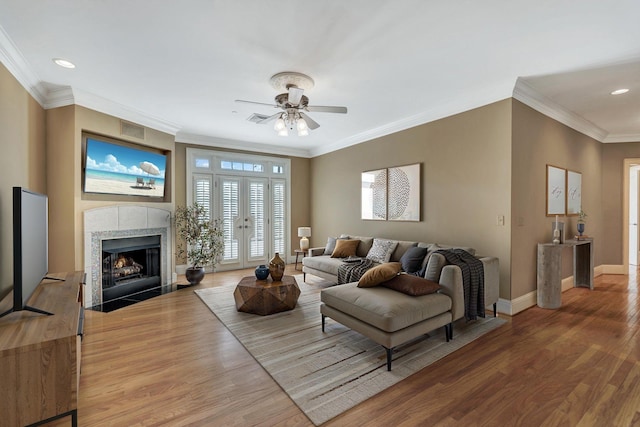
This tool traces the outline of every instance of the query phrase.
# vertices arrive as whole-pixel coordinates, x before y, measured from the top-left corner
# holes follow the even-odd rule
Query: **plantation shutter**
[[[212,205],[212,177],[209,175],[199,175],[194,175],[194,197],[195,203],[202,205],[205,209],[205,213],[204,220],[210,221],[212,217],[211,211]]]
[[[273,249],[274,253],[286,254],[286,240],[287,236],[286,229],[286,184],[284,180],[274,180],[271,181],[272,191],[271,203],[272,211],[272,223]]]
[[[266,241],[267,236],[266,229],[266,203],[265,196],[267,181],[263,179],[258,180],[250,180],[248,184],[248,207],[251,225],[251,234],[249,238],[249,248],[248,252],[249,260],[257,258],[264,258],[267,246]]]
[[[235,229],[242,226],[239,222],[239,188],[240,180],[231,178],[223,178],[221,181],[221,217],[224,236],[224,250],[223,261],[237,261],[239,258],[239,243]]]

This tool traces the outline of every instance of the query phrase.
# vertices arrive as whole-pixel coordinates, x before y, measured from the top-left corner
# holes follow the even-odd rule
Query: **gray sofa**
[[[331,258],[330,253],[325,253],[326,247],[309,248],[308,256],[304,257],[302,261],[303,276],[306,281],[306,274],[310,274],[338,284],[338,267],[343,264],[343,260],[339,258]],[[497,302],[499,298],[499,260],[495,257],[485,256],[476,257],[483,263],[484,273],[484,300],[487,307],[492,306],[495,316]],[[428,262],[424,277],[441,284],[443,280],[455,280],[460,282],[456,286],[462,286],[462,274],[458,267],[451,265],[446,265],[442,258],[436,257]],[[475,256],[475,250],[469,247],[445,245],[436,243],[429,243],[413,241],[399,241],[389,261],[397,263],[409,248],[415,246],[427,248],[429,253],[434,252],[439,249],[461,248]],[[356,252],[357,257],[366,257],[373,244],[374,237],[349,235],[343,234],[340,238],[360,239]]]
[[[331,287],[321,290],[321,304],[322,328],[324,332],[326,316],[366,336],[385,347],[387,355],[387,369],[391,370],[392,355],[394,347],[443,326],[446,340],[453,339],[453,322],[465,316],[465,304],[462,274],[460,267],[447,263],[443,255],[434,252],[440,249],[448,249],[454,247],[420,242],[400,241],[391,255],[389,262],[398,262],[409,248],[416,246],[427,248],[428,254],[422,266],[425,278],[438,283],[442,286],[441,292],[419,296],[410,296],[385,287],[360,288],[356,282]],[[337,283],[338,267],[343,264],[342,259],[331,257],[325,247],[309,249],[309,255],[303,259],[303,273],[305,281],[307,273]],[[476,257],[483,263],[485,306],[493,306],[495,317],[499,288],[499,263],[496,257]],[[340,237],[361,240],[356,251],[357,256],[366,257],[373,244],[373,237],[351,236],[344,235]],[[466,247],[462,249],[474,254],[474,249]]]

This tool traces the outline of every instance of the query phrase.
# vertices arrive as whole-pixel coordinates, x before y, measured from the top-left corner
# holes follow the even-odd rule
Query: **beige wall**
[[[291,221],[290,225],[291,245],[291,250],[299,247],[299,239],[297,236],[297,227],[310,225],[311,218],[310,213],[310,175],[309,171],[310,159],[295,157],[288,157],[291,161]],[[175,155],[176,161],[176,186],[175,190],[176,196],[176,206],[184,206],[186,202],[186,148],[208,149],[218,151],[232,151],[240,153],[260,155],[264,153],[259,153],[237,150],[232,150],[208,146],[194,145],[182,143],[176,143]],[[181,264],[186,263],[186,259],[178,259],[176,263]]]
[[[324,246],[327,236],[347,233],[474,246],[479,253],[498,256],[501,263],[501,298],[514,300],[535,290],[536,244],[549,240],[552,218],[545,215],[545,165],[550,164],[581,172],[583,181],[583,208],[588,213],[586,233],[595,238],[596,265],[623,265],[623,223],[622,198],[624,158],[640,158],[639,143],[602,144],[551,119],[514,100],[509,99],[311,159],[292,158],[292,189],[291,248],[298,247],[297,226],[312,226],[311,245]],[[83,211],[92,207],[133,202],[83,200],[81,192],[81,134],[83,130],[173,151],[172,200],[167,203],[148,203],[152,206],[172,210],[175,205],[185,203],[185,144],[175,144],[173,136],[148,128],[145,141],[120,135],[120,119],[78,106],[70,106],[44,111],[4,67],[0,66],[0,144],[3,152],[0,162],[4,186],[0,187],[0,297],[9,290],[13,281],[12,262],[12,186],[23,186],[50,195],[50,271],[64,271],[83,268]],[[419,223],[360,220],[360,173],[367,170],[413,163],[422,163],[422,219]],[[565,219],[569,232],[575,231],[576,217]],[[506,227],[496,226],[496,218],[504,214]],[[562,275],[571,275],[569,256]]]
[[[601,258],[602,264],[609,265],[622,265],[626,262],[623,258],[623,193],[624,159],[640,159],[640,143],[603,144],[602,149],[603,153],[602,166],[603,171],[602,184],[604,191],[602,195],[602,233],[604,238],[602,243]]]
[[[47,163],[49,167],[48,184],[53,189],[50,198],[50,234],[57,237],[52,244],[56,244],[54,257],[50,259],[50,271],[84,270],[84,247],[83,214],[85,210],[103,206],[132,204],[166,209],[173,212],[174,202],[152,202],[119,200],[117,196],[106,196],[101,200],[86,200],[82,198],[82,132],[85,131],[174,152],[174,136],[146,127],[144,140],[121,134],[121,119],[79,106],[74,105],[47,110],[47,139],[49,145]],[[175,188],[174,173],[169,177],[170,188]],[[171,170],[175,170],[174,156],[171,155]]]
[[[0,298],[11,290],[13,282],[13,275],[12,190],[12,186],[22,186],[41,193],[48,193],[45,178],[46,171],[45,156],[45,114],[43,109],[8,71],[4,66],[0,64],[0,148],[2,152],[0,159],[1,182],[0,191],[0,220],[2,225],[0,229]]]
[[[588,215],[585,234],[594,238],[595,266],[603,263],[607,237],[602,231],[602,189],[603,181],[602,144],[534,110],[514,99],[513,104],[512,203],[511,279],[512,279],[510,299],[515,299],[537,289],[536,280],[537,246],[538,242],[551,242],[552,224],[556,218],[546,216],[546,165],[548,164],[582,173],[582,208]],[[577,216],[559,218],[565,223],[566,236],[576,235]],[[572,261],[570,249],[566,248],[563,258],[563,278],[572,275]],[[608,192],[620,191],[619,185],[614,188],[605,187]]]
[[[507,99],[496,103],[311,159],[311,222],[312,230],[311,245],[324,247],[327,237],[343,233],[471,246],[479,253],[499,257],[501,266],[501,298],[508,298],[510,278],[510,227],[497,225],[497,216],[505,216],[505,224],[509,224],[511,207],[511,100]],[[418,222],[368,221],[360,219],[361,192],[361,172],[376,169],[414,163],[422,163],[422,220]]]

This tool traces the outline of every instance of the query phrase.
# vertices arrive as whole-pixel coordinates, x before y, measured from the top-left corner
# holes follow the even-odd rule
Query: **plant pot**
[[[202,281],[205,275],[205,267],[188,267],[185,272],[185,276],[187,281],[192,285],[196,285]]]
[[[585,224],[583,223],[578,223],[577,226],[577,230],[579,234],[579,236],[582,236],[585,229]]]

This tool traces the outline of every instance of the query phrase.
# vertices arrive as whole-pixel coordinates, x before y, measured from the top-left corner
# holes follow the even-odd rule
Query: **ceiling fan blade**
[[[300,102],[302,98],[304,90],[293,86],[290,86],[288,92],[288,103],[294,106],[297,106]]]
[[[266,103],[258,102],[243,100],[235,100],[235,102],[241,103],[245,103],[257,105],[262,105],[279,108],[279,106],[275,104],[270,104]]]
[[[347,112],[347,107],[335,106],[308,106],[305,108],[307,111],[314,112],[318,112],[339,113],[346,114]]]
[[[314,130],[321,126],[307,115],[301,112],[299,114],[301,118],[305,121],[308,127],[308,128]]]
[[[257,124],[265,124],[274,120],[284,113],[279,112],[277,113],[272,115],[262,119],[263,120],[256,121]]]

